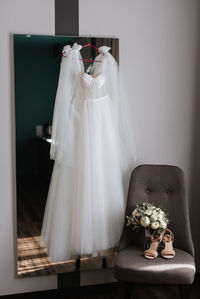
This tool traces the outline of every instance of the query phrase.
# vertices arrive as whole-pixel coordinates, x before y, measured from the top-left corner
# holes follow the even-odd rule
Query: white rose
[[[150,220],[148,216],[145,216],[140,219],[140,224],[144,227],[148,227],[150,223]]]
[[[164,216],[166,214],[160,209],[158,213],[160,216]]]
[[[152,215],[153,210],[151,209],[153,208],[148,208],[145,212],[145,214],[149,216]]]
[[[161,210],[160,209],[157,215],[158,215],[158,220],[161,221],[162,221],[165,215],[165,213]]]
[[[152,222],[153,220],[153,222],[156,221],[157,221],[158,217],[156,213],[153,213],[150,218]]]
[[[155,230],[155,229],[159,228],[159,224],[160,225],[158,221],[154,221],[153,223],[152,221],[151,228]]]
[[[163,221],[163,215],[158,215],[158,216],[157,220],[161,222]]]
[[[141,215],[141,213],[136,209],[135,209],[132,214],[134,215],[132,216],[135,216],[140,217]]]
[[[165,221],[161,221],[160,224],[160,228],[165,229],[167,227],[167,223]]]

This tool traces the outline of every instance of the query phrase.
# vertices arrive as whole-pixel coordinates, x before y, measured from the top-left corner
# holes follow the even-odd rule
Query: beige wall
[[[195,118],[199,117],[199,106],[195,105],[198,100],[197,93],[199,73],[198,75],[200,53],[198,45],[200,33],[200,0],[194,0],[115,0],[103,0],[99,1],[89,0],[80,1],[79,19],[80,35],[115,36],[120,37],[120,66],[123,72],[124,79],[127,84],[127,90],[129,97],[129,110],[132,116],[132,127],[135,134],[139,163],[160,163],[173,164],[181,167],[185,171],[188,190],[195,188],[195,196],[189,196],[191,212],[194,211],[191,218],[194,238],[198,256],[200,251],[199,237],[199,210],[200,186],[199,182],[200,164],[198,141],[196,138],[199,134],[199,122]],[[198,160],[198,166],[193,160],[195,149]],[[200,265],[200,258],[199,256],[198,269]],[[194,164],[196,165],[194,173]],[[85,276],[83,281],[85,283]]]
[[[196,137],[198,133],[197,127],[199,123],[195,119],[198,115],[196,103],[197,97],[197,87],[198,43],[200,12],[200,2],[196,0],[123,0],[80,0],[80,35],[115,36],[120,37],[120,65],[126,82],[130,109],[140,163],[163,163],[176,164],[183,168],[186,174],[188,188],[193,181],[195,194],[190,200],[190,204],[194,211],[192,222],[194,228],[199,218],[197,212],[200,190],[198,180],[198,168],[199,164],[193,163],[194,154],[198,158],[199,141]],[[54,0],[0,0],[0,63],[1,69],[0,76],[0,134],[1,138],[0,155],[0,199],[1,203],[0,216],[0,267],[1,271],[0,280],[0,295],[7,294],[56,288],[56,276],[16,279],[14,275],[15,269],[15,225],[14,220],[15,206],[13,191],[12,120],[13,103],[11,99],[11,74],[10,67],[11,63],[9,33],[54,34]],[[108,282],[113,280],[112,271],[81,273],[81,285]],[[197,243],[197,229],[194,233],[196,245]],[[195,168],[195,174],[191,181],[191,174]]]
[[[12,60],[11,46],[9,33],[16,33],[49,34],[54,34],[54,0],[0,0],[0,7],[0,77],[0,134],[1,138],[0,143],[0,228],[0,281],[0,295],[37,290],[43,290],[57,287],[56,276],[41,277],[20,279],[15,278],[15,268],[16,264],[15,251],[15,222],[14,218],[15,210],[15,200],[13,196],[13,171],[12,142],[13,130],[12,126],[13,120],[13,100],[12,96],[13,92],[13,84],[11,72]]]

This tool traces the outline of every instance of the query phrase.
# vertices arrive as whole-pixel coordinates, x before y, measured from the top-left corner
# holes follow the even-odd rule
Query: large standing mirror
[[[14,34],[14,64],[15,86],[15,114],[16,136],[16,170],[17,192],[17,254],[18,276],[21,277],[52,274],[77,271],[77,259],[66,260],[61,262],[53,262],[49,259],[45,245],[40,242],[41,229],[47,197],[54,161],[50,159],[50,153],[52,121],[54,106],[59,76],[63,47],[66,45],[72,45],[76,42],[79,44],[84,45],[91,43],[98,48],[103,45],[111,47],[110,52],[118,63],[119,53],[119,40],[115,38],[107,38],[60,36],[22,35],[18,34]],[[79,270],[84,270],[102,269],[102,267],[112,267],[115,251],[111,252],[107,252],[104,256],[82,257]],[[95,58],[97,54],[92,48],[86,47],[81,51],[82,57],[90,59]],[[85,70],[89,71],[92,66],[91,61],[84,61]]]

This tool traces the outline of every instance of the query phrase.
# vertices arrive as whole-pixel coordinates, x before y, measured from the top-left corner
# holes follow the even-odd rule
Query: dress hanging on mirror
[[[125,100],[120,92],[119,68],[117,62],[109,52],[110,48],[106,46],[99,47],[100,53],[95,59],[90,75],[85,72],[80,50],[82,46],[75,43],[72,47],[68,45],[63,48],[65,54],[62,58],[60,72],[53,117],[50,155],[55,161],[51,179],[42,226],[41,241],[45,241],[50,259],[54,262],[59,262],[83,256],[97,256],[108,250],[112,250],[117,247],[121,233],[125,214],[126,197],[130,173],[135,165],[134,153],[130,143],[129,130],[127,126],[127,116],[124,112]]]

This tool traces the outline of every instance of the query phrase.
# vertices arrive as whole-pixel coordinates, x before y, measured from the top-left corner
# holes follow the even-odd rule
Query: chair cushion
[[[114,265],[115,263],[114,270],[115,276],[118,280],[127,281],[131,281],[136,283],[163,284],[190,284],[193,282],[195,273],[195,265],[193,257],[188,253],[182,250],[174,248],[176,254],[174,258],[170,259],[166,259],[162,258],[160,253],[158,257],[153,260],[149,260],[144,257],[144,253],[141,248],[135,247],[128,247],[128,248],[121,250],[115,258]]]

